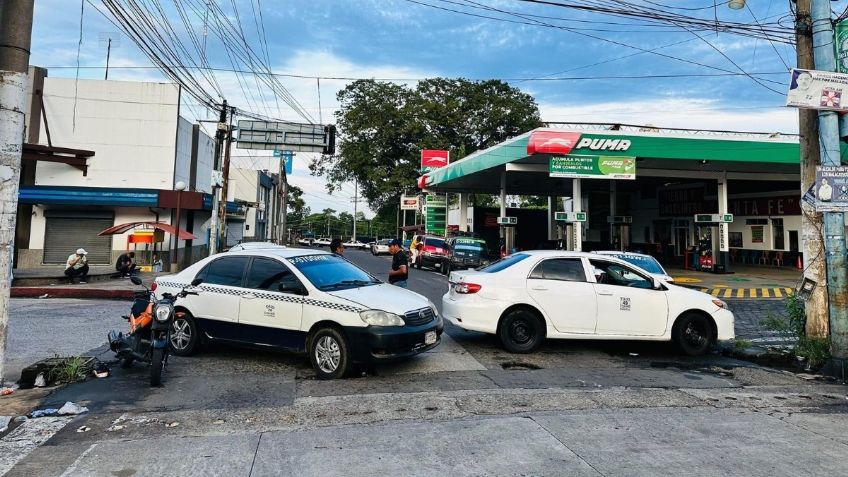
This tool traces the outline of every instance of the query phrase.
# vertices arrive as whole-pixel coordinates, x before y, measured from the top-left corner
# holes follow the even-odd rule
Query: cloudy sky
[[[241,28],[242,43],[268,62],[277,79],[315,122],[333,123],[336,92],[353,78],[381,78],[411,84],[421,78],[440,76],[477,79],[500,78],[534,95],[544,120],[570,122],[620,122],[682,128],[702,128],[797,133],[797,112],[783,107],[789,67],[795,66],[793,46],[752,37],[760,26],[771,31],[778,27],[792,34],[787,0],[749,0],[746,8],[731,11],[724,0],[631,0],[629,7],[618,1],[454,0],[217,0],[218,20],[208,0],[166,0],[139,2],[115,0],[116,4],[140,3],[162,7],[169,24],[159,21],[156,29],[167,39],[168,26],[198,62],[203,49],[219,91],[239,109],[299,122],[304,119],[251,74],[224,71],[252,69],[215,35],[215,21]],[[103,78],[108,37],[113,39],[109,79],[165,81],[134,42],[110,21],[104,1],[38,0],[36,6],[31,63],[49,68],[49,76]],[[353,184],[329,196],[321,178],[308,175],[308,154],[299,154],[291,182],[305,189],[311,209],[352,210]],[[656,21],[660,15],[688,15],[709,22],[733,22],[744,25],[745,35],[725,33],[679,21]],[[180,113],[190,119],[209,119],[215,115],[187,95]],[[643,18],[557,6],[551,3],[652,12]],[[272,168],[272,161],[251,152],[236,151],[242,167]],[[215,97],[219,93],[201,78],[205,90]],[[840,13],[846,1],[831,4]],[[206,47],[195,48],[192,38]]]

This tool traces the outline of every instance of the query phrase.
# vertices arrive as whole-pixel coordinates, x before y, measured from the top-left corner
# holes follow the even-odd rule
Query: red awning
[[[173,236],[176,232],[176,228],[169,224],[160,222],[138,221],[113,226],[102,231],[98,234],[99,236],[108,235],[120,234],[137,227],[143,226],[161,230]],[[197,237],[185,230],[179,229],[179,239],[184,240],[190,240],[197,239]]]

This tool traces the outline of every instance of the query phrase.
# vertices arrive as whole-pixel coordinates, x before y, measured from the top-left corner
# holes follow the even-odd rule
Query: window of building
[[[537,265],[528,278],[535,279],[542,279],[566,281],[586,281],[585,271],[581,259],[550,259],[543,261]]]
[[[774,249],[779,250],[783,250],[785,247],[784,230],[783,219],[771,219],[772,223],[774,242]]]

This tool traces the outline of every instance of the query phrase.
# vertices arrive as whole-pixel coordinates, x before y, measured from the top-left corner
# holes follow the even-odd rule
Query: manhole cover
[[[543,369],[539,366],[534,364],[528,363],[510,361],[510,362],[501,363],[502,369],[517,370],[534,370]]]

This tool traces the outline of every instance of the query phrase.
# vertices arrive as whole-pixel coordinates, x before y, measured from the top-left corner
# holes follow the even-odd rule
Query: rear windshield
[[[653,257],[647,256],[623,254],[608,255],[617,258],[639,267],[652,274],[665,274],[665,272],[659,263]]]
[[[456,239],[453,245],[455,249],[460,250],[483,250],[485,247],[485,242],[478,241],[472,240],[466,240]]]
[[[444,244],[445,244],[444,240],[440,239],[430,238],[426,238],[424,241],[424,245],[427,246],[432,246],[438,248],[444,248]]]
[[[503,270],[510,267],[515,264],[529,257],[531,255],[519,253],[512,255],[508,256],[489,265],[478,270],[480,271],[490,273],[495,273]]]

